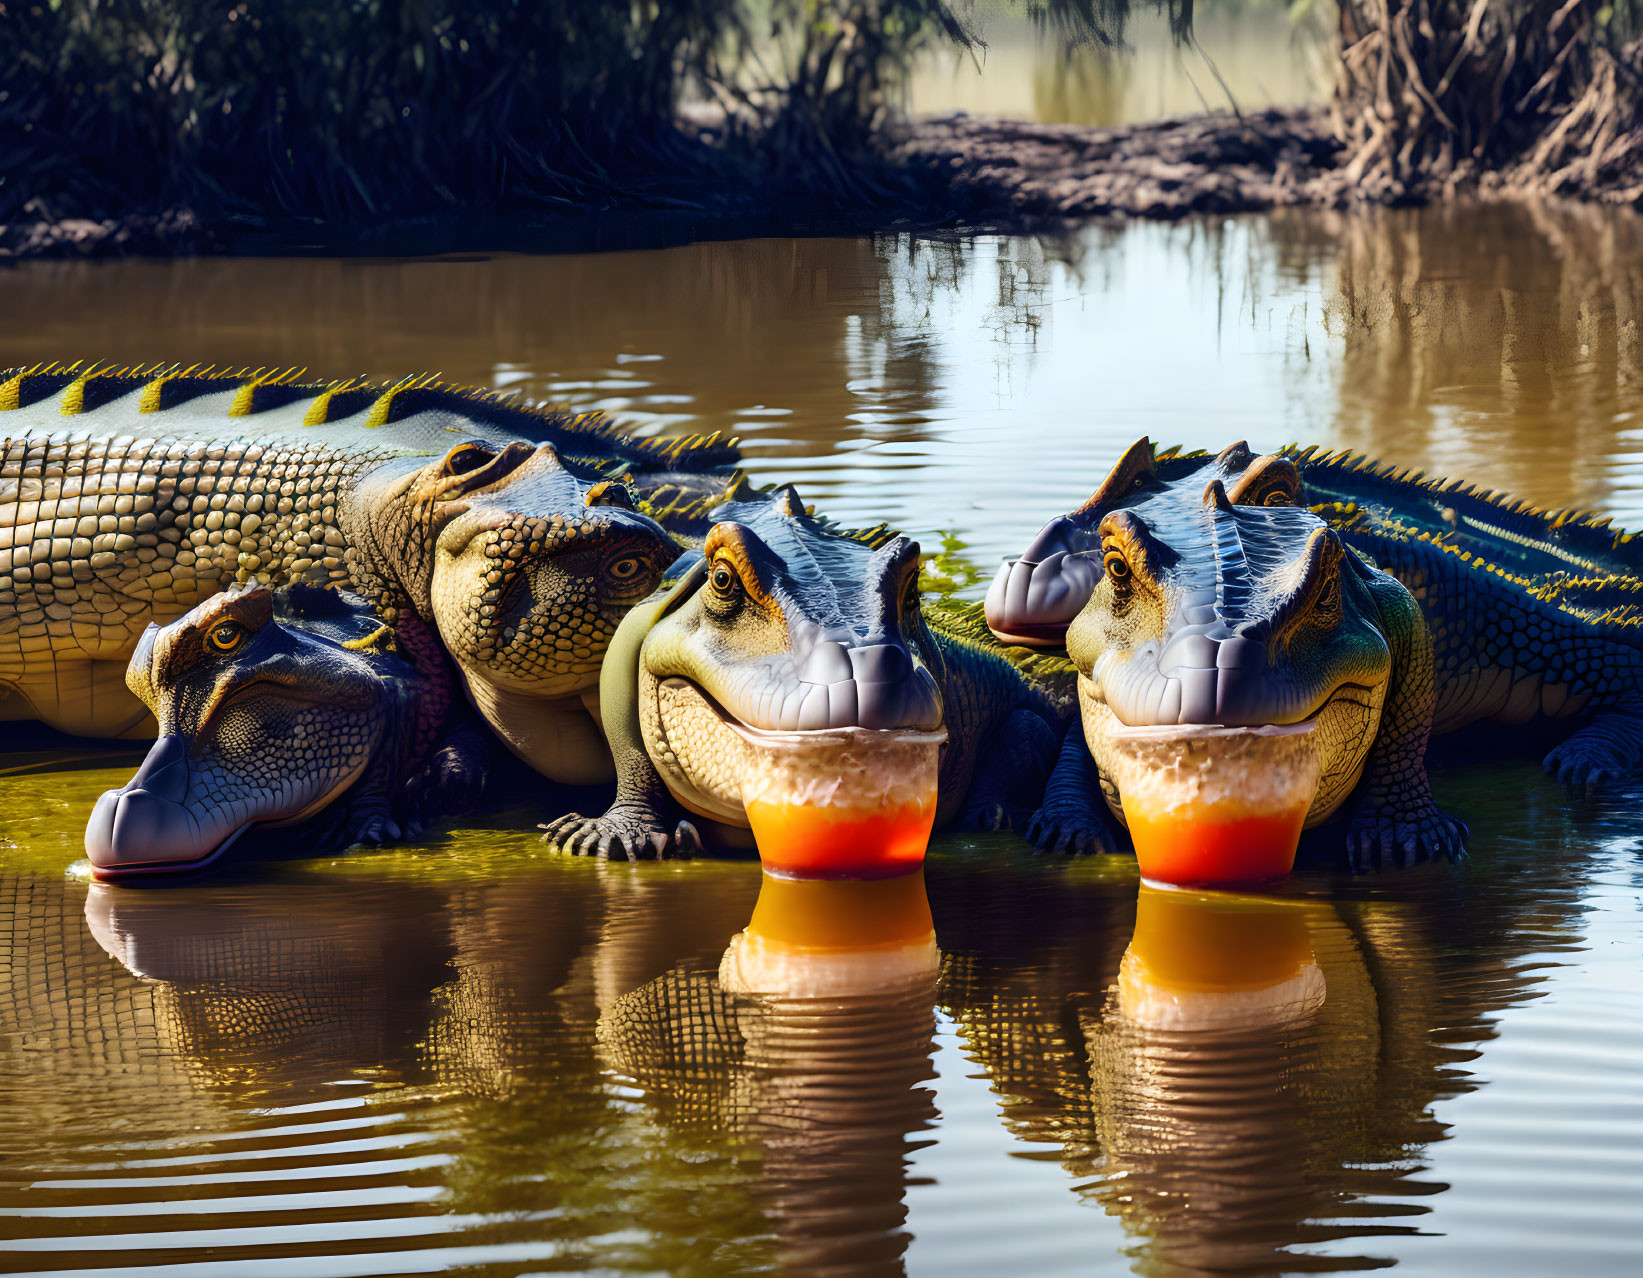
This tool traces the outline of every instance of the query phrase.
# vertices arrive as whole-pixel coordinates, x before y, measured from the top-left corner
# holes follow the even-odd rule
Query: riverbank
[[[658,178],[667,198],[623,193],[613,183],[585,201],[356,219],[213,217],[193,209],[96,217],[18,219],[0,227],[0,262],[117,256],[417,256],[458,252],[582,252],[665,247],[699,241],[775,236],[842,235],[892,231],[1026,234],[1090,220],[1228,215],[1299,206],[1334,207],[1365,199],[1379,204],[1425,204],[1468,194],[1489,198],[1559,195],[1603,203],[1638,204],[1643,186],[1631,173],[1633,139],[1610,140],[1609,151],[1624,151],[1627,163],[1547,165],[1538,152],[1508,170],[1450,176],[1396,191],[1363,191],[1322,105],[1180,116],[1120,127],[1080,127],[952,114],[895,125],[855,191],[830,199],[791,185],[784,187],[747,165],[704,165]],[[713,126],[703,124],[691,152],[711,154]]]
[[[604,191],[584,204],[466,210],[364,220],[265,219],[181,209],[99,217],[21,217],[0,228],[0,261],[132,255],[142,256],[332,254],[408,255],[468,251],[576,252],[767,235],[864,233],[889,230],[1026,232],[1052,222],[1118,216],[1172,219],[1193,214],[1246,212],[1315,201],[1340,152],[1321,109],[1301,109],[1180,117],[1118,128],[1089,128],[955,115],[904,123],[888,134],[884,157],[852,195],[831,201],[778,188],[758,171],[736,172],[731,166],[675,177],[665,201]]]

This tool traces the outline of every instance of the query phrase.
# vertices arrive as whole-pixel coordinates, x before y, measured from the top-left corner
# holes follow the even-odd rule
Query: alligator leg
[[[965,828],[993,831],[1014,828],[1040,803],[1057,748],[1055,732],[1041,715],[1024,708],[1011,713],[988,740],[978,763],[971,789],[957,822]]]
[[[304,842],[351,846],[356,844],[377,845],[398,841],[408,835],[394,812],[387,760],[378,760],[334,806],[334,813],[322,814],[321,823]]]
[[[1027,826],[1026,838],[1042,851],[1075,853],[1118,852],[1127,847],[1127,836],[1118,826],[1103,796],[1099,771],[1088,749],[1080,723],[1075,719],[1064,735],[1060,756],[1045,789],[1043,804]]]
[[[401,822],[407,837],[415,837],[435,822],[473,810],[482,796],[495,752],[493,738],[472,723],[465,723],[452,730],[402,787],[400,805],[407,814]]]
[[[1353,872],[1414,863],[1439,856],[1455,861],[1465,856],[1467,829],[1464,823],[1441,812],[1433,799],[1424,760],[1435,705],[1435,682],[1431,637],[1414,598],[1389,577],[1371,585],[1392,659],[1392,672],[1376,740],[1370,751],[1362,778],[1353,798],[1347,834],[1349,864]]]
[[[1547,755],[1543,763],[1543,768],[1567,788],[1588,793],[1643,768],[1643,707],[1622,707],[1599,713],[1593,721],[1572,735]]]
[[[665,604],[664,600],[635,607],[624,619],[608,647],[601,671],[600,698],[602,726],[614,760],[617,777],[616,801],[601,817],[591,818],[572,812],[542,825],[543,841],[562,851],[608,859],[616,851],[634,862],[647,847],[660,860],[672,852],[685,856],[701,847],[699,835],[689,820],[680,821],[670,835],[663,816],[669,800],[666,787],[645,750],[638,708],[638,669],[642,644]]]

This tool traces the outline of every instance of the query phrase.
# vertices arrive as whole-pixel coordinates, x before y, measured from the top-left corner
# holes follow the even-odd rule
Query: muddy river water
[[[287,862],[164,892],[94,887],[67,875],[94,795],[129,776],[134,756],[65,751],[0,756],[0,1270],[219,1275],[595,1272],[921,1274],[1254,1273],[1396,1266],[1409,1273],[1636,1273],[1643,1257],[1643,790],[1572,800],[1527,760],[1441,767],[1434,788],[1472,826],[1472,861],[1352,880],[1325,857],[1264,898],[1207,899],[1140,892],[1131,860],[1036,858],[1015,835],[937,836],[921,892],[764,896],[754,861],[603,865],[549,856],[527,831],[545,815],[526,800],[411,848]],[[1326,443],[1643,526],[1643,222],[1621,213],[1549,207],[1319,214],[1090,229],[1065,238],[756,240],[594,256],[37,264],[0,272],[0,365],[66,358],[304,366],[322,376],[424,372],[609,411],[648,430],[719,429],[741,436],[756,477],[793,479],[806,499],[847,522],[891,521],[937,551],[953,588],[976,598],[991,566],[1091,490],[1135,436],[1190,445]]]

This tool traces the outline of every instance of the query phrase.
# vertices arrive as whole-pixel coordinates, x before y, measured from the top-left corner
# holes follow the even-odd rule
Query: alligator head
[[[1305,508],[1234,505],[1222,481],[1213,478],[1194,508],[1175,503],[1111,511],[1098,524],[1102,570],[1088,602],[1067,630],[1067,652],[1079,670],[1079,696],[1086,740],[1104,776],[1113,776],[1114,739],[1124,728],[1218,725],[1237,729],[1313,722],[1322,775],[1306,823],[1325,819],[1357,784],[1374,741],[1389,684],[1391,656],[1370,582],[1378,574],[1343,545],[1336,533]],[[1122,816],[1114,794],[1107,799]]]
[[[394,650],[393,633],[360,599],[303,585],[277,591],[259,585],[218,594],[166,627],[148,626],[128,667],[127,684],[157,718],[160,736],[132,779],[120,789],[103,793],[92,812],[84,840],[96,879],[119,879],[197,869],[216,861],[253,827],[291,825],[313,816],[334,802],[408,734],[418,680],[411,665]]]
[[[638,669],[639,714],[646,747],[676,798],[699,815],[745,827],[739,773],[750,733],[794,733],[800,750],[806,733],[842,729],[940,730],[943,722],[939,655],[919,612],[918,545],[904,537],[853,537],[830,529],[805,512],[794,490],[785,486],[769,502],[727,504],[705,538],[701,559],[682,580],[643,642]]]
[[[515,753],[552,778],[571,783],[597,781],[609,775],[609,763],[592,721],[580,706],[561,714],[547,704],[593,693],[606,646],[626,611],[655,590],[681,549],[661,526],[638,510],[627,485],[560,457],[551,446],[467,440],[436,463],[385,472],[360,488],[358,521],[382,561],[393,563],[418,613],[432,621],[480,714]]]
[[[1151,518],[1188,519],[1210,480],[1219,480],[1233,505],[1299,505],[1303,486],[1293,461],[1278,455],[1257,456],[1241,441],[1215,456],[1159,454],[1145,437],[1127,450],[1098,489],[1082,505],[1046,525],[1018,559],[1005,560],[990,587],[984,606],[988,624],[1002,642],[1039,647],[1059,647],[1064,643],[1069,624],[1080,612],[1103,576],[1102,521],[1113,512],[1128,510]]]

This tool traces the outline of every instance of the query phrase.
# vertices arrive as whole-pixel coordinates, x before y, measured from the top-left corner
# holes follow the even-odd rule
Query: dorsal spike
[[[783,514],[789,517],[797,518],[808,514],[808,510],[799,495],[795,486],[791,484],[784,484],[777,487],[772,495],[773,505]]]
[[[1127,449],[1102,483],[1086,502],[1076,509],[1073,514],[1094,513],[1129,493],[1140,480],[1155,476],[1155,454],[1149,438],[1144,436]]]

